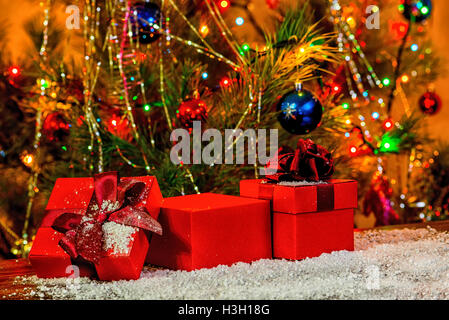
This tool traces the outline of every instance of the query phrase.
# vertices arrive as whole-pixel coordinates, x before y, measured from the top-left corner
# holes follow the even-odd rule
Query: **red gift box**
[[[84,216],[94,193],[94,178],[59,178],[56,182],[46,208],[46,214],[36,235],[29,257],[31,263],[37,275],[42,278],[65,277],[70,276],[72,272],[67,267],[71,265],[77,265],[80,269],[80,276],[92,276],[96,272],[90,264],[80,264],[77,258],[76,262],[60,247],[59,242],[64,235],[52,229],[53,222],[64,213],[70,212]],[[151,233],[141,230],[135,234],[133,239],[130,243],[131,248],[128,255],[114,255],[109,252],[104,254],[101,258],[104,266],[95,266],[100,279],[108,280],[117,279],[135,279],[139,277],[149,246],[146,234]],[[149,176],[121,178],[121,182],[135,180],[145,183],[143,199],[136,207],[145,207],[146,211],[156,220],[160,211],[160,207],[163,199],[156,178]],[[115,270],[115,275],[110,274]]]
[[[328,183],[318,184],[308,184],[293,186],[275,184],[260,180],[243,180],[240,184],[240,196],[263,199],[268,199],[272,201],[273,221],[273,256],[277,258],[300,259],[315,257],[325,253],[341,250],[354,250],[353,235],[353,212],[357,205],[357,182],[352,180],[331,179]]]
[[[126,252],[114,252],[115,250],[111,248],[107,252],[100,260],[96,266],[96,270],[99,278],[102,280],[110,280],[108,281],[125,279],[130,280],[135,280],[139,278],[146,255],[142,255],[141,252],[148,252],[149,246],[146,234],[143,230],[137,230],[132,235],[132,240],[128,243]]]
[[[210,193],[169,198],[164,199],[159,220],[164,231],[163,236],[153,235],[149,255],[149,262],[155,265],[190,271],[197,269],[214,267],[221,264],[228,265],[238,262],[249,262],[261,259],[271,258],[271,230],[269,202],[253,199]]]

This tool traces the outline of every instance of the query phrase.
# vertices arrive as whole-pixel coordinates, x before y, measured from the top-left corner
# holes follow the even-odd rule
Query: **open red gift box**
[[[325,183],[319,184],[311,183],[289,185],[271,183],[261,179],[240,181],[240,196],[245,197],[271,200],[273,216],[273,253],[274,257],[294,260],[315,257],[325,253],[342,250],[354,251],[353,218],[353,213],[357,205],[357,182],[352,180],[332,179]]]
[[[218,265],[231,265],[237,262],[250,262],[261,259],[271,259],[271,228],[269,202],[260,200],[210,193],[198,194],[164,199],[159,220],[164,231],[163,236],[153,235],[149,255],[149,263],[156,265],[181,270],[191,271],[197,269],[214,267]]]
[[[85,214],[94,192],[94,178],[60,178],[56,182],[46,208],[46,214],[36,235],[29,257],[31,263],[38,277],[44,278],[65,277],[71,276],[73,272],[72,264],[79,268],[80,276],[92,276],[96,272],[101,280],[137,279],[143,266],[149,247],[148,237],[150,233],[141,229],[136,229],[130,235],[127,251],[117,253],[112,250],[103,253],[98,264],[95,264],[95,270],[91,265],[73,260],[66,251],[62,249],[59,243],[64,234],[53,230],[52,225],[59,216],[67,212],[83,215]],[[156,178],[149,176],[122,178],[122,182],[130,179],[145,183],[142,199],[135,207],[145,207],[147,212],[156,220],[160,211],[160,207],[163,199]]]

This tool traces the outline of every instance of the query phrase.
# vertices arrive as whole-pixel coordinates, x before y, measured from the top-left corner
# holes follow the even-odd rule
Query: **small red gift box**
[[[264,180],[243,180],[240,184],[240,196],[263,199],[268,199],[272,201],[273,221],[273,254],[275,258],[300,259],[315,257],[325,253],[341,250],[354,250],[353,235],[353,212],[357,205],[357,181],[332,179],[323,184],[307,183],[295,185],[269,183]]]
[[[36,235],[29,257],[31,263],[38,277],[47,278],[72,276],[73,272],[69,266],[74,265],[78,266],[80,270],[80,276],[92,276],[96,270],[99,278],[103,280],[134,279],[138,278],[142,269],[149,245],[146,234],[150,232],[136,229],[128,241],[129,250],[125,253],[115,254],[112,249],[102,253],[100,258],[101,264],[95,262],[95,269],[88,263],[80,263],[79,259],[74,260],[60,245],[60,240],[64,237],[64,233],[55,231],[52,227],[56,219],[65,213],[69,212],[78,215],[84,216],[94,194],[94,178],[61,178],[56,181],[46,209],[46,214]],[[143,190],[139,190],[139,203],[135,204],[136,208],[144,208],[152,218],[157,219],[159,214],[161,204],[163,199],[156,178],[149,176],[121,178],[120,182],[125,184],[132,181],[143,182],[145,185]]]
[[[149,255],[150,264],[189,271],[197,269],[214,267],[221,264],[228,265],[238,262],[249,262],[261,259],[271,258],[271,231],[269,202],[253,199],[210,193],[169,198],[164,199],[159,220],[164,231],[163,236],[153,235]]]

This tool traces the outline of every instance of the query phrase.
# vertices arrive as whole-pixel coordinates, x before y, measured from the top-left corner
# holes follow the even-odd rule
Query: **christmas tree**
[[[441,218],[446,215],[448,197],[428,188],[435,185],[447,189],[449,181],[438,173],[447,169],[447,147],[433,145],[420,129],[422,117],[438,112],[442,102],[430,84],[436,79],[437,57],[425,38],[426,24],[432,13],[431,1],[374,1],[352,0],[276,1],[190,0],[118,1],[88,1],[74,5],[60,1],[45,0],[39,3],[39,14],[26,25],[26,35],[33,41],[35,49],[28,58],[14,62],[3,49],[0,103],[2,122],[0,146],[2,199],[0,218],[0,249],[7,255],[25,255],[40,220],[55,180],[60,177],[83,177],[106,171],[119,171],[124,176],[153,175],[157,177],[164,197],[204,192],[238,194],[239,180],[260,177],[263,162],[250,160],[251,146],[270,145],[270,138],[262,142],[260,136],[245,135],[246,129],[278,129],[279,145],[294,147],[299,137],[310,138],[333,152],[337,177],[353,178],[359,181],[360,215],[374,218],[377,225],[413,222],[425,219]],[[218,153],[214,151],[212,163],[205,163],[197,152],[173,156],[173,131],[184,128],[195,146],[195,134],[204,134],[207,129],[216,129],[225,137]],[[423,94],[418,106],[408,99],[408,93],[421,90]],[[207,141],[198,143],[203,156]],[[8,41],[5,34],[0,34],[2,46]],[[225,129],[231,130],[234,136],[228,139]],[[237,153],[225,159],[235,148]],[[239,155],[244,156],[244,163],[239,162]],[[275,152],[268,147],[267,154]]]

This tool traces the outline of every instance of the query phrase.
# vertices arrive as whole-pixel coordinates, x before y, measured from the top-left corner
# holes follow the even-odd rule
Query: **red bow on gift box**
[[[105,222],[114,222],[120,224],[143,229],[162,235],[162,227],[157,221],[148,214],[145,208],[135,206],[145,199],[146,184],[142,182],[130,179],[128,180],[120,181],[117,171],[99,174],[94,176],[94,192],[90,202],[85,216],[73,213],[64,213],[55,220],[52,226],[55,230],[65,234],[59,244],[71,257],[75,259],[79,256],[84,259],[94,263],[98,263],[103,251],[103,229],[102,227]]]
[[[324,147],[316,144],[310,139],[305,140],[299,139],[296,150],[293,153],[293,150],[287,147],[281,147],[274,158],[269,161],[266,166],[267,179],[277,182],[286,181],[316,181],[329,179],[334,174],[334,168],[332,156]]]

